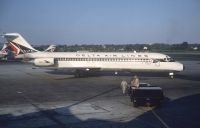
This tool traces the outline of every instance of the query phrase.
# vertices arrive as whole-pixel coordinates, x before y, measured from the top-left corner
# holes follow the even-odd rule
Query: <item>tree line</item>
[[[82,51],[99,52],[124,52],[143,51],[160,52],[178,52],[189,51],[200,52],[200,44],[190,44],[187,42],[182,42],[184,43],[176,44],[166,44],[162,43],[148,44],[114,44],[96,45],[88,45],[84,44],[80,45],[77,44],[73,45],[57,45],[56,47],[56,51],[61,52],[71,52]],[[35,48],[42,51],[48,47],[47,45],[42,45],[38,46],[35,46]]]

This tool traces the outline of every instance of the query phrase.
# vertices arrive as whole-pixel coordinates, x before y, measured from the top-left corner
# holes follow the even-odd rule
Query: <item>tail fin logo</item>
[[[31,49],[28,48],[20,45],[14,42],[12,42],[8,43],[12,46],[12,50],[14,50],[15,47],[15,51],[17,51],[18,55],[20,53],[25,54],[23,53],[28,53],[35,52],[35,50]],[[18,50],[16,50],[16,49],[17,49]]]
[[[14,52],[15,55],[18,55],[20,53],[20,49],[12,43],[10,42],[7,47],[9,47],[7,48]]]

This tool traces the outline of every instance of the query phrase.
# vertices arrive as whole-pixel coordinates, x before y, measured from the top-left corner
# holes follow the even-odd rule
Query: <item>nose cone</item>
[[[177,67],[178,71],[182,71],[185,70],[185,67],[182,63],[178,62],[177,63]]]

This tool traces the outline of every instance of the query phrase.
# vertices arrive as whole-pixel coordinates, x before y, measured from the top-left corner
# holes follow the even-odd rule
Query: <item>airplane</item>
[[[1,51],[0,52],[0,58],[2,58],[8,55],[7,50],[6,52],[7,44],[4,44]]]
[[[164,54],[159,53],[137,52],[47,52],[49,51],[42,52],[35,49],[18,33],[7,33],[3,35],[6,40],[11,43],[18,47],[23,54],[16,55],[16,59],[17,58],[23,57],[31,62],[36,66],[41,67],[47,67],[62,68],[71,69],[75,70],[75,76],[80,77],[83,71],[93,71],[91,70],[98,71],[114,71],[116,75],[118,71],[141,72],[167,72],[172,79],[174,77],[174,73],[183,71],[185,66],[181,63],[176,61],[169,56]]]

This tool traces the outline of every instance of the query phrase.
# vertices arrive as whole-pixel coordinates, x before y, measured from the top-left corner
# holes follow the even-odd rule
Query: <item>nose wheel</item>
[[[169,76],[172,80],[174,78],[174,74],[175,73],[171,72],[170,71]]]

